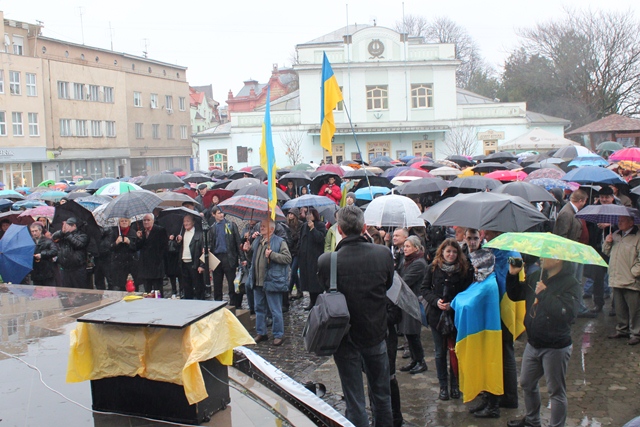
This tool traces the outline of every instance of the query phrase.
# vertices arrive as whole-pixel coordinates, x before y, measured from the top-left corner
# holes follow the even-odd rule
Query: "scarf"
[[[405,257],[405,264],[404,262],[405,267],[407,267],[414,261],[419,258],[424,258],[424,252],[422,251],[418,251],[406,256]]]
[[[443,262],[441,266],[440,267],[441,270],[450,275],[450,274],[458,272],[460,269],[459,265],[457,263],[453,264]]]

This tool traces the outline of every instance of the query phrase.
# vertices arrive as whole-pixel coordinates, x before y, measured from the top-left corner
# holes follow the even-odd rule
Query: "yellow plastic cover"
[[[70,350],[66,382],[78,382],[118,376],[140,376],[151,380],[167,382],[183,385],[186,397],[191,405],[208,397],[199,363],[216,357],[221,364],[231,365],[233,361],[233,347],[256,343],[245,328],[229,310],[224,308],[182,329],[106,325],[78,322],[75,330],[71,331]]]

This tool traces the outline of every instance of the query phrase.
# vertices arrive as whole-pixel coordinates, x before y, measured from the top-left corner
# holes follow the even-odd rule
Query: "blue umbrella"
[[[571,167],[598,166],[608,166],[609,162],[600,156],[598,155],[590,155],[588,156],[581,156],[576,158],[567,165]]]
[[[396,177],[399,173],[405,170],[409,170],[412,169],[408,166],[397,166],[399,167],[395,167],[388,169],[381,174],[382,177],[385,177],[390,181]]]
[[[289,209],[296,207],[316,207],[316,208],[333,204],[335,205],[335,202],[331,199],[325,196],[309,195],[304,195],[297,198],[287,201],[282,207],[283,211]]]
[[[402,163],[406,163],[415,158],[416,156],[411,155],[407,155],[407,156],[402,157],[397,160],[401,161]]]
[[[20,186],[22,187],[16,187],[15,190],[19,192],[23,192],[28,195],[28,194],[32,193],[32,187]]]
[[[378,156],[371,160],[370,163],[373,163],[379,161],[386,161],[391,162],[394,160],[388,156]]]
[[[559,188],[563,190],[570,189],[572,188],[568,183],[558,179],[546,178],[540,178],[536,179],[533,179],[527,182],[535,185],[544,187],[547,191],[553,188]]]
[[[574,182],[581,184],[627,184],[620,176],[608,169],[595,166],[586,166],[584,167],[578,168],[571,171],[561,178],[563,181]]]
[[[24,200],[25,198],[23,195],[13,190],[0,190],[0,198],[15,199]]]
[[[11,224],[0,241],[0,274],[4,282],[21,283],[24,278],[32,269],[35,244],[30,234],[28,227]]]
[[[31,200],[23,200],[15,203],[11,206],[11,210],[24,210],[33,208],[39,206],[46,206],[46,203],[42,202],[43,201]]]
[[[68,197],[68,193],[67,193],[63,191],[48,191],[40,194],[39,199],[47,201],[55,202],[59,202],[62,198]]]
[[[0,211],[3,211],[9,208],[13,205],[14,202],[10,200],[6,199],[0,199]]]
[[[79,204],[88,210],[93,211],[99,206],[109,203],[112,199],[102,196],[97,196],[93,196],[83,197],[75,199],[75,202]]]
[[[584,208],[577,213],[574,217],[590,222],[604,224],[617,224],[620,217],[623,216],[628,216],[634,218],[634,224],[640,224],[640,214],[637,209],[628,208],[621,205],[610,204],[606,205],[591,205]]]
[[[371,201],[375,196],[379,194],[383,195],[388,194],[391,190],[386,187],[373,186],[371,187],[366,187],[356,190],[355,195],[356,195],[356,199],[360,200],[364,200]]]

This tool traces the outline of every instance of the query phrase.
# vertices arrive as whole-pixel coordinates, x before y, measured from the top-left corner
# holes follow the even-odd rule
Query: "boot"
[[[491,395],[488,397],[488,402],[486,407],[482,410],[474,413],[475,418],[500,418],[499,397]]]
[[[419,363],[416,361],[412,361],[411,363],[399,369],[402,372],[410,372],[413,368],[414,370],[415,366]]]
[[[469,413],[474,414],[485,409],[488,405],[488,401],[485,393],[480,394],[480,400],[474,405],[469,407]]]
[[[446,401],[450,399],[448,390],[447,386],[441,386],[438,398],[440,400]]]
[[[428,367],[424,359],[423,359],[414,366],[409,372],[411,375],[416,374],[424,372],[428,370]]]
[[[452,378],[451,382],[450,395],[452,399],[460,399],[461,397],[461,392],[460,392],[458,383],[457,379]]]

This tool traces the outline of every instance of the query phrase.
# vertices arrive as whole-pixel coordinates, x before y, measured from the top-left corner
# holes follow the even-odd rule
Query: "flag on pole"
[[[331,141],[335,132],[336,127],[333,115],[333,111],[339,102],[344,100],[338,83],[325,52],[323,53],[322,76],[321,103],[321,121],[320,145],[332,155],[332,145]]]
[[[262,130],[262,140],[260,150],[260,154],[261,166],[267,174],[268,182],[268,204],[272,220],[275,220],[276,214],[277,197],[276,186],[276,173],[277,167],[275,161],[275,156],[273,146],[270,113],[270,86],[267,92],[267,98],[265,114]]]

